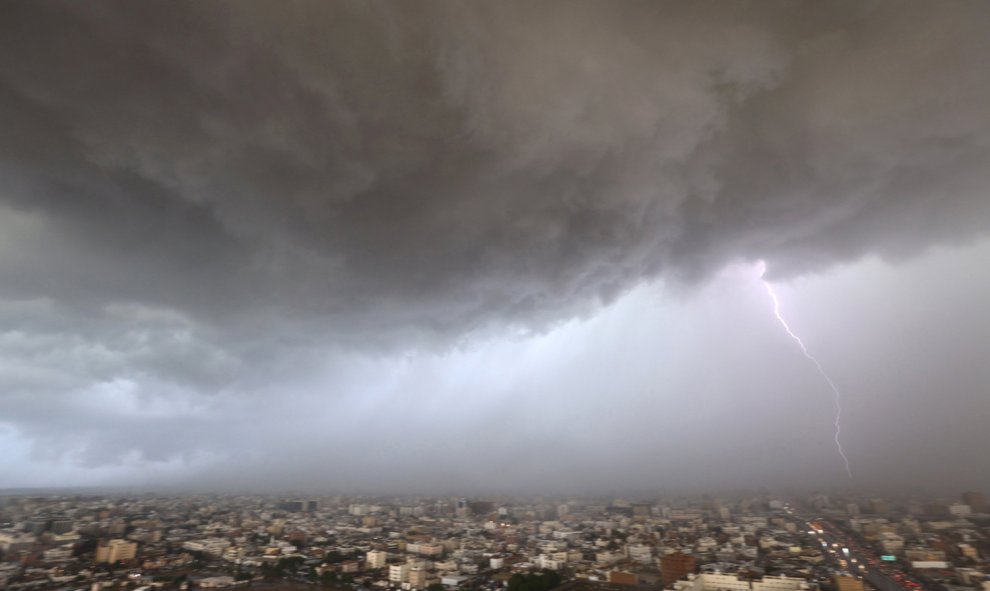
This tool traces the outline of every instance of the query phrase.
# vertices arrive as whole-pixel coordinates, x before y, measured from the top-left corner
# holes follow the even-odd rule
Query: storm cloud
[[[990,9],[981,2],[662,3],[40,2],[14,1],[0,7],[0,345],[4,353],[0,420],[33,445],[35,457],[82,449],[76,463],[96,468],[135,454],[146,461],[171,462],[228,451],[224,440],[247,441],[273,392],[307,391],[304,404],[342,405],[346,395],[311,392],[316,374],[330,390],[363,392],[356,400],[374,399],[367,385],[402,355],[451,355],[475,343],[552,334],[577,318],[591,318],[646,283],[698,290],[729,265],[766,261],[772,279],[789,280],[875,256],[896,265],[939,246],[977,244],[990,228]],[[233,422],[220,430],[208,419],[220,414]]]

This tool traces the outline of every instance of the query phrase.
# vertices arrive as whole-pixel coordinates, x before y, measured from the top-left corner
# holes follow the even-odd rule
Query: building
[[[980,513],[990,513],[990,509],[982,493],[974,491],[967,491],[962,494],[962,501],[971,508],[973,512]]]
[[[864,585],[862,580],[855,577],[842,575],[835,575],[834,580],[837,591],[864,591]]]
[[[906,559],[911,562],[920,561],[942,561],[946,560],[946,555],[944,551],[925,547],[911,547],[905,549],[904,554]]]
[[[469,580],[469,577],[461,575],[446,575],[441,578],[441,584],[447,587],[459,587]]]
[[[804,591],[811,588],[805,579],[782,576],[767,577],[750,580],[746,578],[740,578],[737,574],[714,572],[707,572],[699,575],[690,574],[686,581],[676,581],[673,587],[676,591]]]
[[[491,514],[495,512],[495,506],[493,502],[489,501],[472,501],[467,504],[470,515],[482,516]]]
[[[652,508],[652,504],[646,503],[632,503],[632,512],[633,516],[642,517],[647,517],[651,515]]]
[[[115,563],[121,561],[131,560],[135,558],[138,544],[121,539],[115,539],[101,542],[97,547],[95,560],[99,563]]]
[[[623,571],[613,570],[608,572],[608,583],[612,584],[633,586],[638,584],[638,577],[633,573]]]
[[[553,570],[558,570],[562,567],[564,563],[546,554],[541,554],[533,560],[534,564],[540,569]]]
[[[366,567],[369,569],[378,569],[385,568],[388,556],[387,552],[376,550],[371,550],[366,555]]]
[[[50,531],[55,534],[64,534],[72,532],[75,529],[73,520],[68,519],[56,519],[51,522]]]
[[[972,508],[968,504],[960,503],[950,504],[948,508],[950,514],[956,517],[964,518],[969,516],[972,512]]]
[[[695,572],[695,558],[679,552],[662,556],[660,559],[660,568],[664,587],[667,588],[676,581],[682,579]]]
[[[43,557],[46,562],[53,562],[68,561],[72,559],[73,555],[73,550],[71,545],[60,547],[45,550],[43,553]]]
[[[232,545],[230,540],[222,538],[207,538],[199,540],[190,540],[183,543],[181,548],[194,552],[200,552],[217,557],[222,555],[226,549]]]
[[[595,561],[602,565],[612,565],[627,557],[623,553],[610,551],[603,551],[595,553]]]
[[[206,589],[230,587],[236,582],[233,576],[214,576],[212,577],[207,577],[199,580],[197,585],[201,588]]]
[[[360,563],[355,560],[343,561],[345,562],[340,563],[340,571],[343,573],[357,573],[360,569]]]
[[[409,543],[406,547],[406,552],[412,554],[417,554],[423,556],[441,556],[444,551],[443,545],[438,543],[428,543],[423,542],[419,543]]]
[[[303,500],[289,500],[283,502],[279,504],[279,508],[285,511],[290,512],[300,512],[305,510],[306,506],[306,502]]]
[[[421,566],[414,566],[409,569],[408,576],[408,582],[413,589],[422,589],[426,587],[427,575],[427,569]]]
[[[975,547],[967,543],[961,543],[957,544],[957,548],[962,556],[975,560],[979,560],[979,553]]]
[[[407,582],[410,568],[408,564],[402,564],[400,565],[393,565],[389,567],[389,582],[395,584],[399,584]]]
[[[7,530],[9,531],[0,531],[0,552],[7,554],[12,554],[16,552],[30,548],[34,543],[35,537],[31,534]]]
[[[881,546],[886,554],[893,555],[901,555],[904,549],[904,539],[900,536],[891,532],[882,532]]]
[[[643,563],[651,563],[653,558],[652,555],[652,547],[644,544],[629,544],[627,548],[628,557],[635,561]]]

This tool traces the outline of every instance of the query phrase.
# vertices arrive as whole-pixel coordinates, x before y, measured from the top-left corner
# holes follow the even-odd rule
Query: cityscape
[[[990,591],[990,0],[0,0],[0,591]]]
[[[954,500],[813,495],[786,500],[764,492],[720,497],[707,495],[645,500],[614,498],[498,498],[330,496],[308,497],[134,494],[120,497],[89,494],[30,494],[0,496],[0,585],[9,590],[49,589],[120,590],[246,588],[282,590],[497,590],[664,591],[987,591],[990,587],[990,511],[983,493],[968,490]]]

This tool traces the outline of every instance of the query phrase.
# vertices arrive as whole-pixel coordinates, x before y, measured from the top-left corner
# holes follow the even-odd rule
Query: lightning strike
[[[780,311],[780,302],[771,284],[762,277],[765,272],[765,264],[761,262],[761,280],[772,301],[774,314],[786,332],[798,345],[804,356],[813,363],[818,372],[824,379],[833,392],[836,411],[834,423],[834,440],[839,454],[843,460],[847,476],[852,479],[852,472],[848,458],[844,452],[840,440],[842,411],[840,391],[829,376],[817,358],[810,353],[801,338],[793,331]]]

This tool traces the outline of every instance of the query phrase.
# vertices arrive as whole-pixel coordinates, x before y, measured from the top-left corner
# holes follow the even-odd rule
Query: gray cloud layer
[[[723,4],[434,4],[424,7],[393,4],[107,3],[97,7],[63,3],[12,3],[4,7],[2,60],[4,202],[36,221],[22,247],[5,255],[3,291],[18,297],[48,296],[80,303],[149,302],[209,317],[297,313],[332,317],[337,330],[367,332],[404,326],[459,331],[491,318],[530,320],[566,315],[588,300],[607,299],[641,279],[668,272],[695,277],[738,257],[764,258],[793,272],[874,251],[896,256],[945,240],[964,240],[987,226],[990,202],[987,198],[990,76],[985,66],[989,12],[983,3],[891,4],[832,3],[812,9],[791,4],[728,8]]]
[[[990,10],[983,2],[678,3],[500,3],[14,2],[0,6],[0,315],[8,367],[3,373],[5,416],[22,430],[40,397],[58,404],[92,387],[133,388],[148,400],[199,400],[203,393],[259,391],[325,361],[328,350],[392,351],[431,346],[505,327],[540,330],[609,302],[644,280],[698,281],[733,261],[765,259],[778,277],[794,276],[872,254],[901,260],[937,244],[969,242],[990,228],[990,36]],[[113,454],[93,447],[94,464]]]

